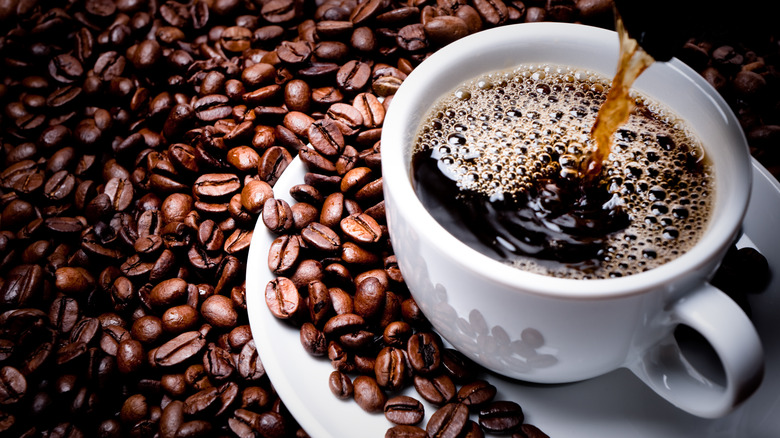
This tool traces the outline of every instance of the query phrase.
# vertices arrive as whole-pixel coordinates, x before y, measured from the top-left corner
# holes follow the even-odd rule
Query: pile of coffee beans
[[[711,31],[690,39],[678,52],[676,56],[701,74],[726,100],[738,118],[747,138],[752,155],[766,167],[776,178],[780,177],[780,95],[780,33],[775,25],[767,23],[766,11],[761,9],[760,3],[755,3],[756,9],[750,12],[743,12],[735,3],[734,12],[736,17],[749,16],[738,25]]]
[[[395,90],[416,65],[441,46],[482,29],[512,23],[553,20],[612,26],[610,0],[430,0],[401,2],[390,0],[194,0],[190,1],[90,0],[0,0],[0,417],[0,434],[11,436],[184,437],[213,436],[307,437],[286,409],[265,374],[248,325],[245,298],[246,254],[257,219],[281,236],[270,251],[279,278],[271,287],[271,310],[300,325],[303,346],[313,354],[328,356],[336,368],[330,383],[336,394],[353,397],[368,411],[384,411],[393,426],[387,434],[400,437],[427,436],[420,426],[409,426],[420,416],[416,401],[385,396],[403,385],[416,385],[422,398],[442,405],[426,426],[430,436],[481,436],[481,429],[529,437],[546,436],[525,422],[520,406],[493,398],[492,384],[474,377],[471,365],[456,352],[443,347],[407,294],[394,261],[383,218],[379,145],[383,116]],[[748,41],[692,40],[685,53],[738,107],[755,152],[769,168],[778,169],[777,40]],[[311,171],[294,191],[298,204],[287,205],[273,196],[273,184],[297,154]]]

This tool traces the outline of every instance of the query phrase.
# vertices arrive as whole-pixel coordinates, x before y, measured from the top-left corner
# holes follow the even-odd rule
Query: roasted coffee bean
[[[292,281],[284,277],[279,277],[270,281],[266,287],[265,294],[265,299],[269,309],[274,316],[281,319],[287,319],[293,316],[297,312],[300,305],[301,298],[295,285]]]
[[[468,421],[465,433],[464,438],[485,438],[485,433],[481,427],[478,423],[471,420]]]
[[[390,346],[403,348],[406,344],[408,339],[412,333],[412,329],[410,325],[403,321],[397,321],[397,320],[388,324],[385,328],[383,334],[383,340],[386,345]]]
[[[146,355],[142,344],[138,341],[134,339],[124,339],[117,347],[116,359],[117,369],[120,373],[128,374],[137,372],[143,365],[146,361]]]
[[[265,375],[265,370],[258,353],[254,340],[250,340],[242,347],[236,366],[240,375],[246,380],[257,380],[261,378]]]
[[[84,69],[80,61],[74,56],[67,54],[62,54],[53,58],[49,63],[48,70],[51,77],[60,82],[66,84],[71,83],[79,79],[84,74]]]
[[[517,403],[510,401],[495,401],[480,409],[479,414],[479,423],[486,431],[494,433],[505,434],[511,433],[519,429],[523,423],[524,419],[524,415],[522,409]]]
[[[211,252],[218,251],[224,245],[225,237],[223,232],[213,220],[209,219],[202,222],[199,226],[197,236],[199,244],[207,251]]]
[[[308,129],[307,134],[309,141],[314,149],[321,154],[327,157],[332,157],[338,155],[343,151],[345,145],[345,141],[341,131],[338,126],[332,119],[324,118],[311,124]]]
[[[195,307],[188,304],[182,304],[180,305],[170,307],[164,311],[161,317],[161,326],[163,331],[168,333],[177,334],[194,329],[199,321],[199,314]]]
[[[221,328],[227,328],[235,326],[238,320],[239,316],[234,308],[231,299],[222,295],[212,295],[205,300],[201,305],[201,314],[206,321],[216,327]]]
[[[423,24],[419,23],[410,24],[401,28],[398,32],[397,38],[396,38],[398,46],[404,50],[411,52],[420,51],[428,47],[428,41],[425,34]]]
[[[187,383],[184,378],[184,374],[178,373],[176,374],[164,374],[160,379],[160,386],[168,395],[176,397],[183,395],[187,390]],[[163,416],[165,415],[165,411],[163,408]]]
[[[458,401],[470,407],[480,407],[492,401],[496,395],[497,389],[495,386],[484,380],[476,380],[476,381],[463,385],[457,392]]]
[[[179,278],[172,278],[167,280],[162,281],[153,287],[150,296],[151,304],[157,306],[168,306],[184,300],[187,292],[187,282]]]
[[[173,400],[163,408],[159,423],[159,430],[161,438],[175,438],[177,432],[183,423],[184,421],[184,411],[185,403],[180,400]]]
[[[334,162],[330,160],[325,156],[321,154],[316,150],[312,148],[304,148],[299,151],[299,156],[308,169],[313,172],[324,174],[328,174],[335,173],[336,169]]]
[[[121,77],[124,72],[127,60],[124,56],[114,51],[109,51],[99,55],[93,68],[94,73],[102,80],[106,82],[110,82]]]
[[[184,402],[184,413],[188,415],[194,415],[203,413],[216,404],[219,400],[219,391],[217,387],[209,387],[195,393],[188,397]]]
[[[429,374],[438,370],[441,364],[441,346],[440,341],[437,336],[430,332],[420,332],[411,336],[407,343],[407,350],[409,361],[413,369],[419,373],[424,374]]]
[[[39,265],[33,264],[31,265],[20,265],[13,268],[6,277],[4,282],[0,287],[0,303],[7,305],[24,307],[38,296],[43,286],[43,270]],[[5,213],[1,216],[5,219]]]
[[[261,12],[261,16],[270,23],[285,23],[296,17],[296,10],[294,2],[290,0],[271,0],[263,5]]]
[[[69,267],[65,266],[55,270],[55,286],[57,290],[67,295],[74,296],[80,296],[86,294],[95,284],[95,280],[89,272],[85,268],[79,267]]]
[[[148,401],[143,394],[132,394],[124,402],[121,408],[119,418],[122,423],[127,424],[135,424],[144,419],[149,413],[149,406]]]
[[[363,248],[352,242],[343,242],[341,249],[341,260],[348,264],[356,266],[369,266],[374,265],[380,261],[379,257],[376,253]]]
[[[357,164],[358,156],[359,155],[357,151],[353,146],[347,145],[344,150],[338,158],[335,164],[335,168],[338,175],[344,175],[354,168]]]
[[[161,366],[170,366],[178,364],[190,358],[201,350],[206,345],[206,339],[199,331],[190,331],[181,334],[170,340],[154,350],[151,358],[154,364]]]
[[[309,283],[307,288],[308,292],[308,298],[307,302],[309,309],[309,315],[312,322],[316,327],[322,327],[331,311],[333,309],[330,292],[325,284],[321,280],[316,280]]]
[[[232,357],[228,351],[215,345],[214,343],[209,343],[203,355],[203,363],[204,369],[210,377],[217,381],[223,381],[231,376],[235,369]],[[222,395],[220,390],[216,395]]]
[[[546,17],[546,11],[544,8],[536,6],[527,7],[525,21],[528,22],[540,22],[545,21]]]
[[[360,61],[353,60],[344,64],[338,71],[336,75],[336,80],[339,87],[344,92],[349,94],[356,93],[366,87],[371,75],[371,69],[369,65]]]
[[[323,272],[322,263],[313,259],[303,259],[298,265],[296,269],[290,277],[290,279],[297,288],[301,288],[304,287],[313,281],[322,280]]]
[[[100,347],[105,353],[111,356],[116,356],[120,343],[125,340],[131,338],[130,332],[123,327],[112,322],[110,325],[103,325],[102,335],[100,341]]]
[[[292,111],[297,111],[305,113],[309,111],[311,104],[311,89],[308,83],[299,79],[295,79],[286,83],[284,87],[284,101],[287,107]]]
[[[60,201],[71,195],[76,187],[76,178],[65,170],[60,170],[52,175],[46,182],[44,185],[44,196],[49,199],[55,202]]]
[[[292,156],[288,150],[282,147],[274,146],[266,150],[261,157],[261,161],[258,167],[258,173],[261,179],[272,185],[276,182],[292,160]]]
[[[244,324],[236,327],[229,332],[228,338],[229,346],[233,349],[238,349],[244,346],[248,341],[252,339],[252,336],[249,324]]]
[[[205,122],[212,122],[230,116],[232,112],[232,108],[228,104],[229,99],[227,96],[216,94],[212,94],[203,97],[195,101],[193,105],[197,118]]]
[[[385,113],[385,108],[374,94],[366,93],[360,93],[355,97],[353,105],[362,115],[363,123],[365,127],[370,129],[380,127],[384,121]]]
[[[413,379],[414,386],[418,394],[427,401],[437,406],[441,406],[454,400],[457,395],[456,387],[448,375],[441,374],[430,377],[426,377],[415,375]]]
[[[506,4],[501,0],[474,0],[474,7],[479,13],[483,20],[493,25],[504,23],[508,18],[508,10]]]
[[[345,313],[343,314],[339,314],[330,318],[324,325],[323,330],[327,336],[337,336],[344,334],[355,333],[367,326],[364,319],[358,315],[351,313]]]
[[[454,381],[461,382],[465,382],[474,380],[477,372],[477,365],[463,354],[459,351],[451,348],[445,348],[442,352],[442,366],[445,371]]]
[[[225,174],[209,174],[201,175],[195,182],[193,186],[193,194],[196,199],[205,201],[230,198],[234,194],[238,192],[241,188],[241,182],[235,174],[223,173]]]
[[[328,109],[326,113],[327,117],[328,117],[336,122],[343,135],[348,136],[353,136],[358,132],[363,123],[362,115],[354,106],[343,103],[333,103]]]
[[[350,20],[356,25],[361,24],[377,16],[383,8],[383,2],[376,0],[370,0],[365,2],[364,2],[357,5],[350,15]]]
[[[424,408],[421,402],[409,396],[396,396],[387,400],[384,407],[384,416],[392,423],[400,425],[415,425],[421,422],[424,416]]]
[[[241,406],[245,408],[264,408],[268,406],[271,400],[271,396],[268,391],[259,386],[248,386],[243,389],[241,396]]]
[[[291,208],[293,216],[294,228],[300,230],[317,220],[319,216],[319,210],[312,205],[304,202],[299,202],[292,205]]]
[[[267,105],[275,101],[275,100],[282,90],[280,86],[276,84],[271,84],[256,89],[243,94],[242,99],[248,105],[258,106],[259,105]],[[255,110],[256,114],[258,111],[256,108]]]
[[[154,343],[163,334],[163,325],[162,321],[159,317],[151,315],[146,315],[133,322],[130,332],[132,338],[137,340],[142,343],[148,345]],[[95,329],[97,328],[98,322],[93,318],[89,318],[89,320],[94,321]]]
[[[397,391],[404,387],[408,373],[404,351],[394,347],[384,347],[377,355],[374,368],[376,380],[379,386],[390,391]],[[406,423],[402,423],[391,419],[391,421],[400,424],[416,424],[416,422]],[[387,404],[384,411],[387,417]]]
[[[299,259],[300,251],[300,241],[297,236],[283,235],[275,238],[269,249],[268,262],[269,269],[276,274],[283,274],[293,269]]]
[[[26,394],[28,385],[24,375],[18,370],[11,366],[4,366],[0,371],[0,399],[2,399],[4,405],[13,404],[21,400]]]
[[[312,222],[301,231],[301,239],[310,247],[325,252],[335,252],[341,245],[341,241],[337,233],[330,228],[318,222]]]
[[[320,87],[312,89],[312,101],[324,107],[328,107],[329,105],[341,102],[344,98],[344,97],[340,90],[333,86],[328,86],[324,87]]]
[[[303,347],[307,352],[313,356],[324,356],[327,352],[327,342],[324,333],[315,327],[314,324],[308,322],[303,324],[300,330],[300,340]]]
[[[383,236],[383,231],[379,224],[369,215],[361,213],[362,214],[351,215],[345,218],[340,221],[340,227],[345,236],[359,244],[374,244],[380,242]]]
[[[388,429],[385,434],[385,438],[425,438],[429,436],[425,430],[419,427],[410,425],[397,425]]]
[[[241,80],[246,87],[254,88],[272,83],[276,75],[276,68],[270,64],[261,62],[252,65],[244,69],[241,74]]]
[[[99,322],[96,318],[88,317],[84,317],[77,322],[70,334],[70,340],[72,344],[81,343],[85,345],[90,343],[94,339],[95,339],[100,326]]]
[[[327,61],[338,62],[344,59],[349,53],[349,47],[341,41],[322,41],[317,43],[314,49],[314,54],[320,61]]]
[[[374,332],[363,329],[358,329],[358,330],[345,333],[338,336],[338,342],[346,349],[353,351],[359,351],[364,349],[371,345],[374,341],[375,336]],[[375,363],[375,359],[372,357],[356,355],[354,359],[356,367],[360,373],[370,374],[370,371],[374,369]]]
[[[293,42],[283,41],[276,50],[278,56],[281,61],[293,65],[301,64],[307,62],[310,58],[313,52],[313,46],[308,41],[301,41]]]
[[[232,52],[242,52],[250,47],[251,43],[252,33],[250,29],[240,26],[231,26],[223,31],[220,40],[224,48]]]
[[[262,215],[263,222],[269,230],[279,234],[291,229],[294,224],[291,209],[288,203],[281,199],[268,198],[263,206]]]
[[[253,233],[254,232],[242,229],[236,229],[227,238],[225,242],[224,249],[225,253],[232,255],[238,254],[247,251],[252,239]]]
[[[430,437],[453,437],[460,436],[468,429],[469,414],[468,407],[460,403],[448,403],[433,413],[426,426],[426,431]]]
[[[240,171],[247,172],[256,169],[260,161],[260,155],[253,149],[247,146],[239,146],[229,150],[227,156],[227,162]],[[248,122],[251,126],[251,122]],[[230,132],[236,132],[234,130]]]
[[[62,334],[69,334],[78,321],[79,317],[79,306],[77,301],[73,298],[65,296],[60,296],[53,301],[49,313],[49,319],[52,326]]]
[[[354,296],[354,303],[355,313],[364,318],[374,318],[382,311],[386,301],[386,286],[374,277],[370,277],[357,284],[356,290]]]
[[[259,180],[251,180],[245,184],[241,192],[241,206],[251,213],[256,214],[261,211],[266,200],[273,197],[273,190],[270,184],[265,181]]]
[[[344,214],[344,194],[340,192],[334,192],[327,196],[323,202],[323,203],[320,215],[320,223],[328,227],[334,227],[339,224]]]
[[[339,371],[333,371],[328,378],[328,384],[333,395],[343,400],[351,398],[354,393],[354,387],[352,384],[352,380],[350,380],[349,376]]]
[[[360,52],[370,53],[376,49],[378,44],[376,36],[371,28],[367,26],[360,26],[362,27],[355,28],[350,37],[350,45],[356,50]]]
[[[354,197],[357,202],[364,203],[371,203],[376,202],[380,200],[382,196],[383,186],[383,182],[381,177],[368,183],[360,189],[355,193]]]
[[[446,15],[432,18],[424,24],[424,29],[425,33],[432,43],[442,46],[457,40],[469,34],[470,30],[466,21],[457,16],[450,16]]]
[[[385,404],[387,400],[387,396],[379,386],[374,378],[369,376],[359,375],[353,381],[354,392],[353,396],[356,402],[361,408],[367,412],[372,413],[382,412]]]

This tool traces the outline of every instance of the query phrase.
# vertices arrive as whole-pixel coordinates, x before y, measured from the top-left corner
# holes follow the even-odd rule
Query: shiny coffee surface
[[[592,145],[589,133],[610,86],[609,77],[559,65],[522,65],[510,71],[493,72],[466,82],[441,99],[424,119],[417,134],[413,162],[415,189],[426,208],[448,231],[481,252],[523,269],[559,277],[582,278],[605,278],[629,275],[657,267],[683,254],[696,243],[707,227],[714,193],[712,170],[697,139],[672,112],[643,96],[635,95],[636,105],[627,123],[615,134],[613,149],[596,184],[582,185],[579,171],[581,162]]]

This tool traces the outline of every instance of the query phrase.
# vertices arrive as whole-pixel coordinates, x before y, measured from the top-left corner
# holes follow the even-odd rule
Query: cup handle
[[[725,415],[753,393],[762,380],[764,368],[763,349],[758,335],[751,321],[738,305],[724,293],[708,283],[704,283],[701,287],[674,303],[662,325],[667,328],[668,335],[642,353],[640,358],[628,368],[661,396],[679,408],[695,415],[706,418],[716,418]],[[720,360],[725,377],[725,383],[716,382],[701,374],[685,359],[673,333],[678,324],[685,324],[701,334],[710,344]]]

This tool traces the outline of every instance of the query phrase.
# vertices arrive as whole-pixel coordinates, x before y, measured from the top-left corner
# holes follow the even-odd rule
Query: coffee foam
[[[596,147],[589,134],[610,85],[610,78],[592,72],[553,65],[523,65],[513,70],[491,73],[463,84],[436,104],[419,130],[415,150],[430,149],[440,171],[464,190],[480,193],[492,200],[515,196],[531,188],[534,181],[543,178],[579,178],[580,164],[589,149]],[[678,117],[661,105],[634,92],[636,107],[629,120],[614,137],[614,145],[602,171],[602,181],[613,196],[611,202],[619,202],[631,218],[631,226],[611,237],[598,267],[550,269],[547,263],[539,264],[532,258],[521,257],[512,262],[522,269],[541,272],[549,275],[579,278],[601,278],[635,274],[666,263],[689,250],[699,239],[706,228],[712,209],[713,187],[712,169],[698,140]]]

